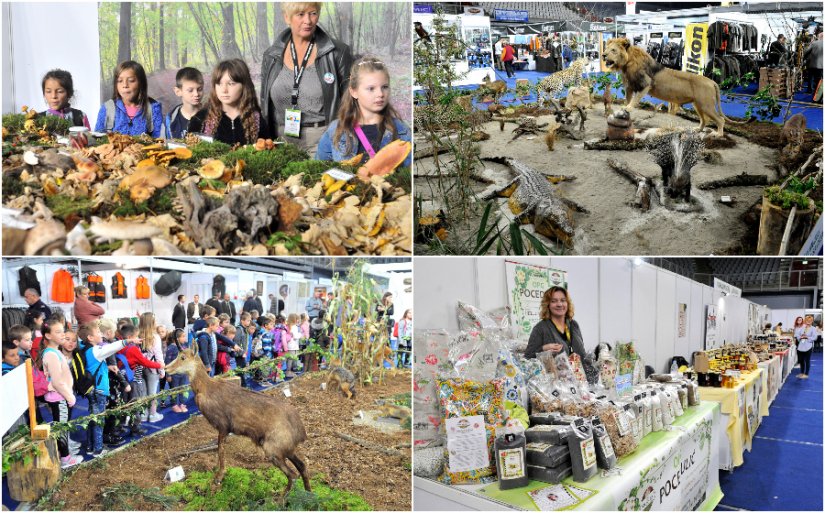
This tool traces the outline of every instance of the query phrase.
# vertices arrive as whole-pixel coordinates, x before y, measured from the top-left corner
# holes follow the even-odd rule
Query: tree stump
[[[7,480],[9,491],[9,496],[14,500],[20,502],[36,502],[49,489],[56,485],[60,477],[61,470],[59,453],[56,439],[49,438],[38,443],[37,448],[38,454],[32,454],[29,461],[13,461],[7,473]]]
[[[767,197],[763,197],[757,249],[757,255],[778,255],[787,222],[790,214],[790,210],[784,210],[779,206],[770,202]],[[806,237],[812,228],[814,216],[814,209],[810,207],[803,210],[797,208],[785,254],[798,254],[804,243]]]

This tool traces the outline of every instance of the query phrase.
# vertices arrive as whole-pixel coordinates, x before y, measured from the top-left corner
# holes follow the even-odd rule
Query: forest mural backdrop
[[[149,76],[149,95],[161,102],[165,113],[179,103],[173,91],[175,74],[179,68],[191,65],[203,73],[209,92],[211,69],[221,60],[238,57],[244,58],[249,66],[256,89],[260,86],[261,55],[286,27],[279,2],[191,2],[187,3],[147,2],[100,2],[99,19],[101,66],[101,100],[111,99],[114,67],[120,62],[131,59],[141,63]],[[409,2],[362,2],[358,3],[323,3],[318,24],[333,37],[347,43],[356,57],[368,54],[381,58],[391,69],[392,103],[404,119],[411,120],[411,10]]]

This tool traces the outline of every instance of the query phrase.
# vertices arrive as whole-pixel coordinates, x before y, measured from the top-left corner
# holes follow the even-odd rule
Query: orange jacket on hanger
[[[51,295],[52,301],[60,303],[70,303],[74,302],[74,283],[71,273],[64,269],[60,269],[54,273],[52,284]]]
[[[143,276],[139,276],[136,281],[136,299],[150,299],[150,289],[147,278]]]

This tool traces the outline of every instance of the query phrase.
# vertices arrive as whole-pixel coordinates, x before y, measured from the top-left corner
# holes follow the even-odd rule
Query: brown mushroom
[[[34,227],[30,229],[26,238],[24,245],[24,255],[58,255],[62,254],[62,249],[66,241],[66,231],[64,225],[53,219],[39,219]]]
[[[168,186],[171,182],[171,175],[165,168],[158,166],[148,166],[136,170],[132,175],[128,176],[122,180],[119,186],[120,190],[130,190],[130,198],[136,203],[141,203],[149,199],[157,189]]]
[[[174,149],[175,154],[176,158],[182,160],[186,160],[192,157],[192,152],[190,149],[183,147],[179,147]]]
[[[204,178],[216,180],[220,179],[223,177],[225,170],[225,166],[223,162],[219,160],[213,160],[198,169],[198,174]]]
[[[90,230],[93,234],[99,237],[110,240],[129,240],[146,239],[160,235],[162,233],[162,229],[147,223],[141,223],[128,221],[114,220],[105,222],[95,218],[92,223]]]

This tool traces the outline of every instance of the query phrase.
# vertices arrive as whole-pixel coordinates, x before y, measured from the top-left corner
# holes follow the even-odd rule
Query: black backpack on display
[[[160,277],[154,286],[155,293],[161,296],[168,296],[177,291],[181,284],[181,280],[182,274],[178,271],[169,271]]]
[[[213,277],[212,294],[213,296],[217,294],[222,299],[226,292],[225,277],[219,274],[218,274]]]

